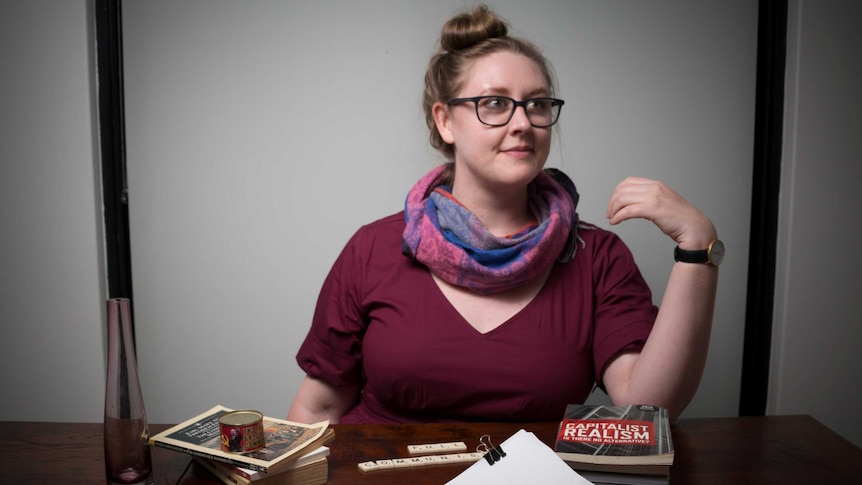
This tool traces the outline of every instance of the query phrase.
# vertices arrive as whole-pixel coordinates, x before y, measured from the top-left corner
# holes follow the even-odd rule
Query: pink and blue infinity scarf
[[[510,237],[498,237],[491,234],[477,218],[451,196],[450,188],[442,185],[446,164],[437,167],[420,179],[409,192],[405,204],[406,226],[402,241],[403,252],[425,265],[436,275],[448,283],[464,287],[479,294],[491,294],[511,289],[548,271],[555,261],[567,262],[574,257],[578,216],[575,210],[579,196],[572,181],[563,173],[555,169],[547,169],[538,175],[528,186],[531,210],[538,223]]]

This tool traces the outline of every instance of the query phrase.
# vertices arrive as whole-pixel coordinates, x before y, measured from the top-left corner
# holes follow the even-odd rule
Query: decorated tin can
[[[221,439],[221,447],[223,451],[241,453],[245,453],[261,449],[265,444],[263,425],[263,416],[261,412],[250,410],[238,410],[223,414],[219,419],[219,423]]]

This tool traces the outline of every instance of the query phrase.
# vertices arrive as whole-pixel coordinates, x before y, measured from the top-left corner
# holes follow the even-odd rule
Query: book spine
[[[259,477],[259,472],[253,472],[254,476],[247,473],[248,468],[225,463],[219,463],[215,465],[223,469],[224,472],[240,477],[247,482],[253,481]]]
[[[238,480],[213,462],[196,456],[195,461],[212,473],[217,476],[220,480],[229,485],[245,485],[250,482]]]
[[[263,472],[267,472],[267,468],[254,464],[210,454],[196,450],[159,441],[150,440],[154,446],[156,446],[175,451],[212,460],[228,463],[236,466]]]

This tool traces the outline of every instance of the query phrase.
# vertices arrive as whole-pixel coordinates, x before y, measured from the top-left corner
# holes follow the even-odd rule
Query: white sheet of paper
[[[578,474],[532,433],[521,429],[499,445],[507,455],[491,466],[485,459],[481,459],[445,485],[520,485],[532,483],[563,485],[592,485],[592,483]]]

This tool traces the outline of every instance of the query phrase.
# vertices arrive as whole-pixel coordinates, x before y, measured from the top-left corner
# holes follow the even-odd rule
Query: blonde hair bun
[[[441,51],[452,52],[470,48],[488,39],[506,37],[508,32],[508,23],[489,10],[487,6],[481,4],[471,12],[466,12],[453,17],[445,23],[441,32],[440,43]]]

